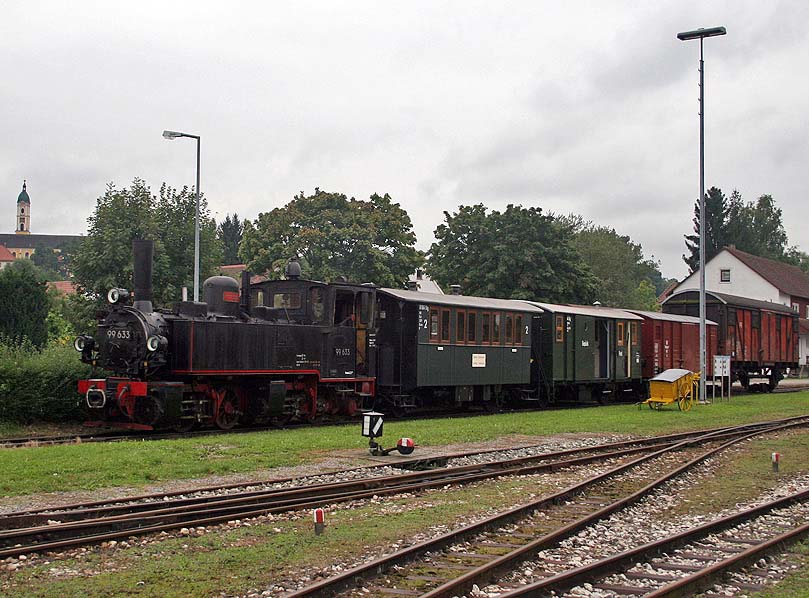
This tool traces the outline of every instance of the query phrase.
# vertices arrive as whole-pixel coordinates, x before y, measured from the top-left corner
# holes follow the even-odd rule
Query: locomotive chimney
[[[248,317],[250,314],[250,280],[251,276],[249,271],[245,270],[241,272],[241,281],[240,308]]]
[[[133,307],[143,312],[152,312],[152,278],[153,256],[153,240],[134,239],[133,244],[134,266],[134,299]]]

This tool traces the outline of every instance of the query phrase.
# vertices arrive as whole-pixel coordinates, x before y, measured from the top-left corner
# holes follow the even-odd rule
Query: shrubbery
[[[81,362],[77,353],[69,344],[51,343],[41,349],[37,349],[27,341],[17,346],[0,342],[0,421],[27,423],[37,420],[54,421],[83,420],[77,389],[77,381],[90,375],[90,366]]]

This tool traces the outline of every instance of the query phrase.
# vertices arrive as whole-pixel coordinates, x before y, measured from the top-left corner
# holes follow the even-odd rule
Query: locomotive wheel
[[[197,422],[193,419],[181,419],[171,427],[176,432],[181,433],[185,433],[191,431],[195,426]]]
[[[230,430],[238,423],[241,413],[238,409],[237,398],[232,391],[226,390],[216,415],[215,420],[216,425],[221,429],[226,430]]]

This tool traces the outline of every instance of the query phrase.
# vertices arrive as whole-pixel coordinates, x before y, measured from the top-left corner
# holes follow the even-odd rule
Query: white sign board
[[[486,368],[486,353],[482,354],[472,354],[472,368]]]
[[[714,355],[713,374],[716,377],[731,377],[731,357],[724,355]]]

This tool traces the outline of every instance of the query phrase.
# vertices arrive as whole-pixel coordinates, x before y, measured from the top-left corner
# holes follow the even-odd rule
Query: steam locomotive
[[[249,273],[242,273],[241,285],[231,277],[213,276],[203,283],[203,302],[178,301],[171,309],[155,309],[152,304],[152,242],[135,240],[134,300],[124,288],[108,292],[109,312],[100,320],[95,334],[78,336],[74,344],[82,359],[109,375],[79,381],[79,390],[92,419],[135,429],[172,428],[186,430],[198,425],[214,425],[227,430],[240,423],[311,421],[324,414],[350,416],[367,407],[397,413],[438,407],[496,409],[505,402],[549,403],[561,400],[635,400],[645,395],[645,379],[670,366],[698,370],[698,352],[694,347],[698,319],[688,315],[658,314],[592,306],[576,306],[465,296],[456,291],[448,295],[343,282],[327,283],[303,279],[298,261],[288,263],[284,279],[250,284]],[[643,342],[647,327],[654,340]],[[718,338],[711,322],[712,339]]]

